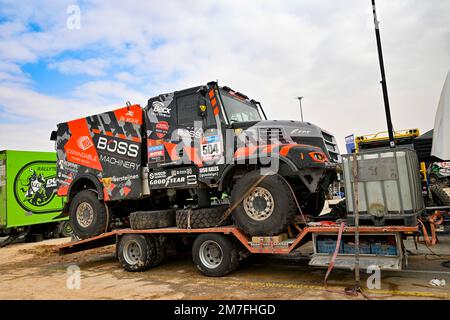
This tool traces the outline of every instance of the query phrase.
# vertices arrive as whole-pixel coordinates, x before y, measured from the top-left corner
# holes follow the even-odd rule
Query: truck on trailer
[[[197,228],[212,227],[230,222],[229,204],[239,203],[231,215],[234,224],[250,236],[269,236],[281,233],[300,215],[298,204],[303,214],[318,215],[324,206],[325,192],[336,177],[340,151],[333,135],[308,122],[268,120],[260,103],[226,86],[219,86],[216,81],[207,84],[150,98],[145,108],[131,104],[119,109],[58,124],[56,131],[52,132],[52,139],[56,140],[57,162],[57,194],[67,198],[63,211],[69,214],[75,235],[83,239],[96,236],[107,231],[132,225],[147,229],[173,226]],[[240,199],[257,181],[259,185],[252,193]]]
[[[56,197],[56,154],[52,152],[35,152],[25,151],[3,150],[0,154],[0,237],[5,238],[3,244],[21,234],[26,234],[30,240],[38,240],[45,236],[63,235],[69,237],[71,230],[68,220],[68,215],[62,213],[64,198]]]

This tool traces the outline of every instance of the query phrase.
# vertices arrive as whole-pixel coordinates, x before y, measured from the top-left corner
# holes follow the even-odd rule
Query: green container
[[[7,150],[5,151],[0,151],[0,233],[5,232],[9,229],[18,228],[33,225],[63,221],[68,219],[67,215],[62,214],[63,203],[65,199],[56,195],[56,154],[52,152],[41,152],[15,151]]]

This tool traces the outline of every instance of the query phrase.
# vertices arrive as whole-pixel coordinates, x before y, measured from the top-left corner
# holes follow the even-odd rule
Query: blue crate
[[[336,240],[325,239],[323,240],[318,240],[317,243],[317,253],[333,254],[335,250],[337,242]],[[343,253],[343,242],[341,239],[340,244],[340,245],[338,253]]]
[[[362,254],[371,254],[371,247],[369,243],[360,243],[359,248],[359,253]],[[355,245],[354,243],[348,244],[350,243],[344,243],[344,253],[347,254],[355,254]]]
[[[392,245],[376,243],[377,244],[371,244],[371,250],[372,254],[380,255],[385,256],[396,256],[397,254],[397,250],[396,246]]]

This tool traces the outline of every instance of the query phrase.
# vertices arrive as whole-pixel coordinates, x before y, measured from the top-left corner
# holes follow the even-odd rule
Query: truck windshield
[[[225,110],[227,116],[230,123],[239,122],[252,121],[256,121],[261,120],[261,117],[256,106],[232,96],[228,93],[224,91],[221,91],[221,95]]]

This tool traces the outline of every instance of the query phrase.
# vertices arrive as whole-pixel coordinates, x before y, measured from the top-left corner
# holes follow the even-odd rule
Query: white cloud
[[[16,66],[41,59],[52,62],[49,66],[67,74],[87,74],[94,79],[56,97],[36,93],[31,86],[2,87],[0,103],[10,114],[22,108],[38,121],[44,121],[41,115],[50,112],[66,120],[77,114],[81,115],[112,106],[120,106],[127,100],[144,104],[150,96],[204,83],[216,79],[262,102],[270,118],[299,119],[297,95],[305,96],[303,102],[305,118],[336,134],[342,149],[344,136],[351,133],[362,134],[385,130],[385,123],[374,31],[369,1],[352,0],[344,1],[327,0],[319,1],[217,1],[207,4],[199,0],[177,2],[133,1],[112,3],[101,1],[81,2],[81,30],[68,30],[65,25],[67,1],[44,1],[38,7],[32,2],[7,2],[1,7],[13,21],[0,25],[0,60]],[[449,54],[450,50],[450,3],[445,0],[426,1],[410,0],[377,0],[394,126],[398,129],[418,126],[423,131],[432,128],[438,98],[446,73],[450,66]],[[74,52],[91,52],[89,59],[75,58],[60,60],[59,53]],[[19,73],[0,69],[0,81],[10,84]],[[8,145],[28,148],[13,137],[8,139]],[[30,21],[42,27],[40,31],[26,31]],[[25,96],[14,100],[19,93]]]
[[[67,59],[60,61],[49,63],[48,66],[51,69],[55,69],[64,74],[74,75],[75,74],[83,74],[91,76],[101,76],[105,75],[105,68],[109,67],[109,62],[104,59],[99,59],[93,58],[91,59],[82,60],[78,59]]]

